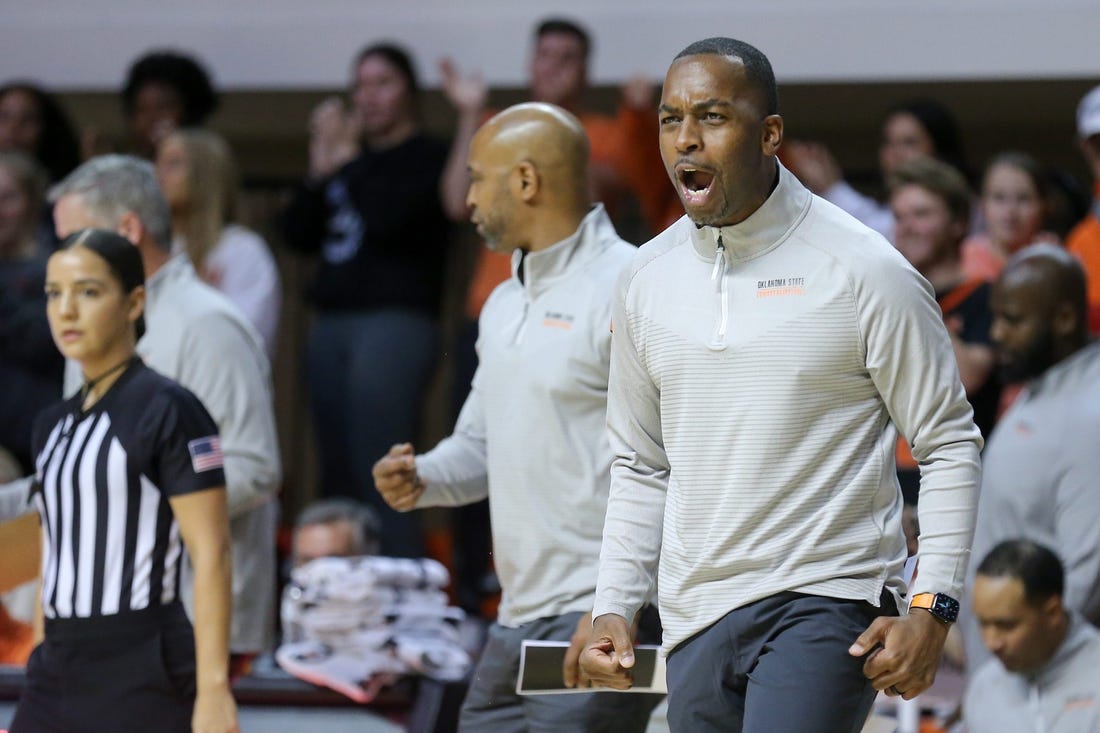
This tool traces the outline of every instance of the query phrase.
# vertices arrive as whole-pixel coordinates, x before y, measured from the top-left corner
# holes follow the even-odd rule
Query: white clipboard
[[[635,664],[632,670],[634,685],[625,691],[602,687],[588,688],[570,688],[565,686],[562,671],[565,655],[570,642],[524,639],[521,646],[520,664],[516,687],[517,695],[530,695],[573,693],[587,693],[601,691],[636,693],[667,694],[665,657],[660,654],[658,645],[638,645],[634,646]]]

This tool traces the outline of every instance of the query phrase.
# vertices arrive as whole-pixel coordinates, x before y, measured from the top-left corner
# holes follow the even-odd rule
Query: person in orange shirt
[[[592,42],[586,30],[570,20],[554,18],[544,20],[535,28],[533,53],[529,65],[529,99],[552,104],[576,114],[590,140],[590,184],[592,200],[603,202],[613,217],[631,195],[635,198],[649,232],[660,232],[684,213],[674,192],[668,185],[657,147],[656,107],[652,82],[640,76],[623,86],[621,103],[615,117],[580,109],[588,84],[588,61]],[[447,212],[455,221],[466,217],[465,199],[468,179],[465,163],[469,142],[480,125],[497,111],[486,107],[488,89],[477,75],[462,75],[449,59],[441,63],[445,92],[459,114],[458,128],[442,184]],[[482,250],[468,293],[467,316],[475,320],[486,297],[492,289],[510,275],[509,258]]]
[[[1026,246],[1038,242],[1059,243],[1058,235],[1044,229],[1050,185],[1039,163],[1032,157],[1022,152],[1010,151],[997,154],[986,167],[982,180],[980,207],[987,231],[969,236],[962,244],[961,259],[963,273],[969,278],[993,281],[998,277],[1009,256]]]
[[[948,164],[929,158],[918,158],[895,169],[888,180],[891,207],[895,220],[895,246],[932,287],[949,331],[963,386],[974,410],[974,420],[984,435],[988,437],[996,419],[1001,384],[994,374],[994,356],[990,336],[992,313],[989,305],[990,285],[983,280],[968,277],[962,266],[960,246],[969,227],[970,191],[962,174]],[[915,503],[920,479],[918,467],[904,438],[900,438],[896,455],[899,481],[907,503]]]
[[[1090,332],[1100,335],[1100,86],[1096,86],[1082,98],[1077,110],[1077,124],[1079,145],[1093,175],[1095,192],[1089,215],[1072,230],[1066,240],[1066,248],[1081,260],[1087,275]]]

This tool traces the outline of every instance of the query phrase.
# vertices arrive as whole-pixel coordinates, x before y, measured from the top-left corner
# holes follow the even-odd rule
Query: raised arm
[[[281,218],[285,240],[290,247],[301,252],[310,253],[319,251],[326,236],[327,219],[329,212],[326,203],[326,190],[339,170],[359,153],[358,135],[360,130],[340,98],[330,97],[318,105],[312,112],[309,125],[309,165],[307,176],[297,187]]]
[[[361,128],[354,115],[346,107],[342,99],[334,96],[324,100],[312,111],[309,126],[309,177],[313,180],[321,180],[330,177],[344,165],[356,157],[360,153],[359,138]]]
[[[465,221],[469,215],[466,199],[469,182],[467,162],[471,141],[485,114],[485,107],[489,90],[479,74],[462,75],[450,59],[443,59],[439,65],[446,96],[458,113],[457,127],[448,158],[440,183],[440,195],[445,213],[452,221]]]

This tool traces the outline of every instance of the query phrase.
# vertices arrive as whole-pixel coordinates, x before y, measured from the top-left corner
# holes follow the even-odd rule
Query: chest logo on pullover
[[[762,298],[788,296],[800,296],[805,294],[805,277],[782,277],[780,278],[762,279],[757,281],[757,287],[756,298]]]
[[[1097,701],[1095,695],[1087,693],[1072,696],[1067,699],[1064,705],[1064,711],[1069,712],[1069,711],[1087,709],[1095,707]]]
[[[542,322],[542,327],[555,328],[563,330],[572,330],[575,318],[572,314],[568,314],[552,311],[547,311],[544,315]]]

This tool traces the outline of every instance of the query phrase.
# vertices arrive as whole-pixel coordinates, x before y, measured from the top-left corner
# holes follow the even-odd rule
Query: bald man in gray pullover
[[[453,435],[425,454],[415,456],[411,444],[397,445],[374,467],[376,486],[394,509],[465,504],[489,497],[495,564],[503,592],[497,623],[493,625],[461,714],[460,730],[472,733],[524,733],[531,731],[630,733],[642,731],[657,700],[652,695],[574,694],[519,696],[515,692],[520,650],[523,639],[575,640],[576,653],[587,633],[595,589],[597,564],[610,478],[611,453],[605,428],[610,342],[611,298],[615,282],[636,250],[617,236],[603,207],[589,205],[587,178],[588,142],[582,127],[571,114],[549,104],[513,106],[486,122],[474,139],[469,156],[471,217],[490,248],[512,252],[513,276],[493,291],[479,317],[479,366]]]

